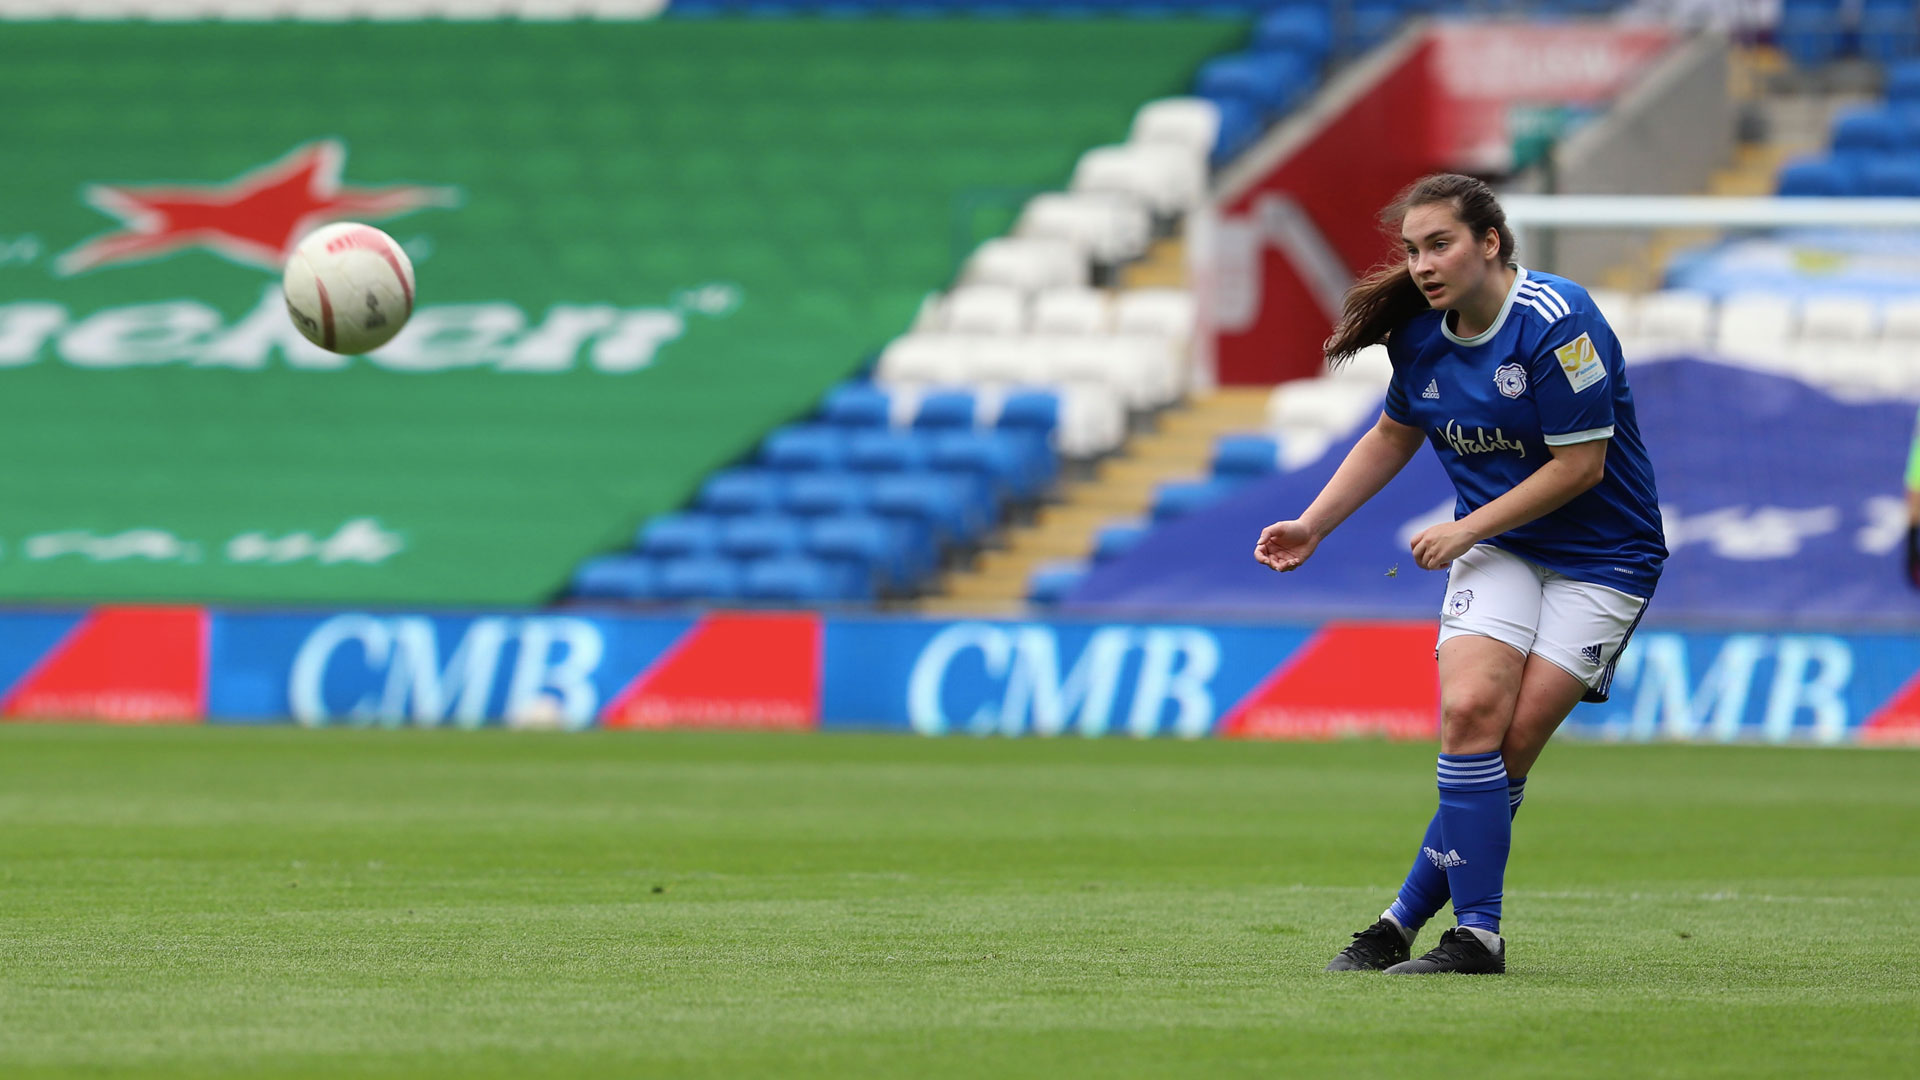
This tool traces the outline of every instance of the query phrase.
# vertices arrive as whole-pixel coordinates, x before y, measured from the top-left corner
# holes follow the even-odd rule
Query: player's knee
[[[1445,753],[1477,753],[1500,748],[1508,733],[1512,715],[1512,702],[1490,689],[1477,689],[1444,694],[1442,706],[1442,736]]]

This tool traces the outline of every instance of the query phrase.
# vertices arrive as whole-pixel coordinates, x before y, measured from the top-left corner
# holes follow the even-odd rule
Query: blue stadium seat
[[[890,421],[890,399],[888,393],[867,382],[851,382],[842,384],[831,390],[822,404],[821,419],[826,423],[837,427],[854,429],[887,427]]]
[[[1844,165],[1830,158],[1814,158],[1793,162],[1784,167],[1777,178],[1777,193],[1783,196],[1840,197],[1858,194],[1853,174]]]
[[[797,424],[781,428],[768,435],[762,444],[761,459],[768,467],[787,472],[822,470],[842,467],[846,456],[848,434],[838,428],[822,424]]]
[[[847,441],[846,464],[856,471],[874,473],[900,472],[925,469],[930,465],[931,441],[926,434],[909,431],[860,431],[852,434]]]
[[[1886,72],[1885,93],[1889,102],[1896,105],[1909,105],[1920,104],[1920,60],[1909,60],[1889,65]]]
[[[875,581],[895,590],[909,588],[933,567],[935,554],[930,547],[912,545],[913,534],[882,517],[873,515],[853,514],[819,518],[810,523],[805,540],[807,553],[843,568],[852,580],[865,583],[865,593],[872,593]]]
[[[1776,42],[1798,67],[1816,67],[1835,60],[1842,52],[1847,27],[1838,4],[1824,0],[1787,0],[1781,11],[1775,34]]]
[[[1255,141],[1263,130],[1259,109],[1245,100],[1237,97],[1225,96],[1210,99],[1218,110],[1220,121],[1215,143],[1209,158],[1216,165],[1230,160]]]
[[[1858,36],[1861,54],[1867,59],[1887,63],[1909,58],[1920,52],[1920,22],[1913,0],[1865,0],[1859,19]]]
[[[1087,576],[1087,569],[1082,563],[1050,563],[1041,565],[1029,577],[1026,599],[1032,604],[1045,607],[1057,605]]]
[[[745,569],[741,586],[741,596],[746,600],[814,604],[854,598],[857,591],[844,573],[826,562],[803,555],[783,554],[755,562]]]
[[[649,558],[627,554],[618,554],[597,557],[587,560],[576,571],[571,580],[568,591],[570,595],[580,598],[633,600],[651,598],[654,594],[658,574],[655,562]]]
[[[701,488],[697,501],[701,510],[718,515],[737,515],[773,511],[780,507],[783,494],[783,475],[767,469],[742,468],[725,470],[711,475]]]
[[[1297,4],[1277,8],[1262,16],[1256,24],[1253,40],[1254,48],[1261,50],[1286,50],[1299,52],[1314,58],[1317,63],[1324,63],[1332,51],[1334,40],[1333,22],[1328,6]]]
[[[1849,109],[1836,117],[1833,127],[1831,145],[1836,154],[1875,155],[1896,152],[1904,146],[1907,135],[1905,122],[1892,110],[1879,107]]]
[[[868,478],[861,474],[834,471],[791,474],[787,484],[782,509],[789,513],[806,517],[812,517],[865,511],[870,499],[870,486]]]
[[[1868,159],[1862,169],[1863,195],[1882,197],[1920,197],[1920,160],[1906,157]]]
[[[639,553],[657,557],[691,556],[707,554],[717,549],[721,531],[721,520],[710,515],[694,513],[670,513],[652,519],[643,525],[636,537],[635,547]]]
[[[1237,485],[1227,481],[1206,480],[1194,482],[1173,482],[1159,485],[1155,490],[1151,514],[1154,522],[1163,522],[1180,517],[1211,504],[1226,496]]]
[[[1017,437],[1000,431],[942,431],[933,438],[930,463],[938,470],[971,474],[984,483],[996,498],[1026,499],[1037,493],[1040,478],[1028,470]]]
[[[913,429],[931,431],[954,430],[969,430],[974,427],[977,402],[972,392],[948,390],[930,393],[920,402],[912,424]]]
[[[934,544],[955,543],[968,544],[978,538],[988,526],[989,518],[971,497],[972,486],[968,479],[933,473],[894,473],[873,477],[870,506],[873,512],[892,519],[917,525],[925,537],[917,542]]]
[[[721,553],[745,561],[771,557],[800,543],[804,526],[800,519],[785,514],[760,513],[727,518],[723,523],[717,547]]]
[[[1092,553],[1093,562],[1097,565],[1111,561],[1132,550],[1151,530],[1151,526],[1135,523],[1123,523],[1104,526],[1096,535]]]
[[[702,599],[724,601],[738,597],[741,584],[740,566],[731,560],[716,556],[694,556],[665,560],[659,564],[654,593],[663,599],[676,600]]]
[[[1212,475],[1216,478],[1244,480],[1270,475],[1278,471],[1278,441],[1269,436],[1239,435],[1223,437],[1216,441],[1212,465]]]
[[[1277,115],[1289,111],[1309,94],[1318,80],[1312,60],[1299,53],[1282,51],[1230,53],[1207,61],[1196,76],[1195,89],[1198,94],[1212,98],[1238,97],[1268,114]]]
[[[1363,52],[1385,41],[1394,34],[1406,13],[1399,0],[1353,0],[1346,6],[1345,17],[1337,28],[1339,32],[1339,48],[1341,52],[1351,54]]]

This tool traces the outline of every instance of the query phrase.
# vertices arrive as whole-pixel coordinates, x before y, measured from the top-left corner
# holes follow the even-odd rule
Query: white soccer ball
[[[303,237],[287,262],[283,276],[283,290],[290,317],[303,336],[324,349],[343,354],[362,354],[385,344],[399,332],[413,312],[414,273],[407,255],[389,235],[371,226],[350,222],[327,225]]]

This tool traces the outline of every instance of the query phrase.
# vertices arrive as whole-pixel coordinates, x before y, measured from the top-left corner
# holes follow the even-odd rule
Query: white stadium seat
[[[1881,332],[1884,339],[1890,341],[1920,342],[1920,299],[1889,301],[1881,309]]]
[[[1282,383],[1275,387],[1268,400],[1267,411],[1268,428],[1283,435],[1305,431],[1320,431],[1343,435],[1364,419],[1378,412],[1383,400],[1383,392],[1370,385],[1355,381],[1325,378],[1309,378]]]
[[[1386,345],[1372,345],[1361,350],[1338,367],[1330,370],[1326,377],[1333,379],[1364,384],[1372,387],[1382,394],[1392,377],[1392,366]]]
[[[1722,300],[1715,316],[1715,352],[1726,358],[1764,369],[1777,370],[1785,368],[1798,315],[1797,303],[1792,297],[1766,293],[1732,294]]]
[[[1031,326],[1035,333],[1060,334],[1106,333],[1112,327],[1111,302],[1105,292],[1091,288],[1067,288],[1043,291],[1035,296],[1032,308]]]
[[[915,333],[896,338],[883,349],[877,367],[877,374],[883,382],[964,384],[972,380],[976,342],[971,336],[959,335]]]
[[[1870,340],[1877,335],[1879,317],[1873,302],[1864,298],[1840,296],[1819,296],[1810,298],[1803,304],[1798,328],[1799,336],[1805,341],[1856,342]]]
[[[1089,277],[1089,267],[1083,255],[1070,243],[1055,239],[1029,238],[995,238],[982,243],[968,259],[961,279],[968,284],[992,284],[1003,285],[1029,292],[1049,288],[1087,285]]]
[[[1051,356],[1040,340],[1030,335],[1016,335],[983,340],[973,352],[969,378],[980,383],[1004,385],[1041,385],[1058,381],[1051,367]]]
[[[1043,193],[1028,201],[1014,229],[1015,236],[1063,240],[1076,246],[1090,260],[1110,264],[1137,258],[1145,253],[1151,238],[1151,220],[1145,205],[1134,199],[1101,192]]]
[[[1158,335],[1183,343],[1191,340],[1195,331],[1196,308],[1193,296],[1185,290],[1165,288],[1147,288],[1126,291],[1119,294],[1115,302],[1114,327],[1118,333]]]
[[[1131,144],[1160,143],[1177,145],[1204,160],[1211,153],[1217,138],[1220,122],[1218,105],[1208,99],[1193,97],[1175,97],[1148,102],[1137,111],[1131,126],[1128,139]]]
[[[938,321],[941,328],[954,333],[1010,334],[1024,332],[1027,318],[1025,292],[1008,286],[979,284],[958,286],[946,298],[942,305],[942,313]]]
[[[1070,187],[1074,192],[1110,192],[1134,197],[1142,201],[1156,214],[1169,217],[1179,215],[1198,205],[1206,196],[1206,173],[1204,161],[1197,161],[1180,148],[1148,144],[1098,147],[1084,153],[1076,165]]]
[[[1639,353],[1638,360],[1698,351],[1709,345],[1712,328],[1713,306],[1707,294],[1687,290],[1668,290],[1643,296],[1638,303],[1633,346],[1628,355]]]
[[[1636,299],[1633,294],[1618,290],[1604,289],[1589,289],[1588,293],[1595,306],[1618,338],[1626,339],[1634,334],[1636,322]]]

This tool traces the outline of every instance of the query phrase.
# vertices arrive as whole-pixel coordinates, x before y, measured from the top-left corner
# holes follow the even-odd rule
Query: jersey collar
[[[1488,343],[1503,326],[1515,302],[1522,284],[1529,278],[1525,267],[1516,267],[1515,277],[1496,318],[1486,330],[1470,338],[1460,337],[1452,330],[1446,312],[1442,313],[1441,328],[1446,338],[1456,344],[1466,346],[1478,346]]]

